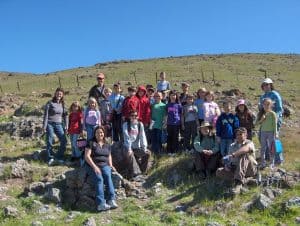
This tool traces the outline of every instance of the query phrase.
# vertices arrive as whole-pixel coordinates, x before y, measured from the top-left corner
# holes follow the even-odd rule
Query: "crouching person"
[[[196,170],[196,172],[199,172],[201,177],[204,178],[210,176],[215,173],[219,164],[221,156],[219,150],[219,145],[216,140],[216,137],[212,130],[213,129],[209,122],[202,122],[200,127],[199,134],[195,139],[194,144],[194,148],[196,151],[194,155],[194,166]]]
[[[148,168],[148,164],[151,154],[149,150],[147,150],[147,140],[145,134],[144,127],[142,123],[138,121],[137,117],[138,115],[136,111],[132,111],[130,114],[130,118],[123,125],[124,148],[125,156],[125,164],[127,164],[127,171],[126,176],[130,179],[142,173],[146,173]]]
[[[118,206],[115,200],[115,194],[114,187],[111,176],[111,169],[115,170],[112,164],[111,151],[110,145],[106,143],[105,128],[102,126],[97,126],[94,130],[94,135],[92,139],[89,143],[85,150],[85,162],[86,160],[85,166],[88,174],[92,176],[94,180],[96,188],[96,202],[98,211],[105,211],[109,209],[117,208]],[[108,197],[107,198],[108,202],[106,203],[104,196],[104,184],[106,185]]]
[[[236,130],[236,141],[230,146],[228,155],[224,156],[223,159],[224,163],[224,167],[217,169],[216,176],[222,178],[226,180],[234,181],[234,186],[232,189],[232,194],[239,194],[242,187],[245,182],[247,177],[252,177],[256,175],[257,171],[257,163],[255,159],[255,149],[254,144],[251,140],[247,140],[247,131],[245,127],[241,127]]]

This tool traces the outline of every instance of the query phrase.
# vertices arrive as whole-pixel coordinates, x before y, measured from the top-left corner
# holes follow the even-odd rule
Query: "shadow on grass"
[[[169,189],[178,191],[178,193],[167,200],[167,202],[172,203],[181,202],[187,197],[192,196],[192,200],[184,204],[189,206],[193,206],[200,203],[204,201],[213,201],[220,200],[226,198],[230,198],[227,193],[229,184],[213,176],[203,179],[195,172],[188,169],[188,166],[192,160],[192,156],[180,155],[182,156],[177,157],[170,161],[169,159],[163,158],[158,160],[157,164],[157,168],[153,170],[153,171],[148,178],[145,185],[146,188],[150,188],[154,186],[158,183],[160,183],[165,187]]]

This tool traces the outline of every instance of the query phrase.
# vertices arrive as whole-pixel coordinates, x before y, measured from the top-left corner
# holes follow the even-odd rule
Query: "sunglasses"
[[[104,78],[102,78],[98,77],[97,80],[104,80]]]

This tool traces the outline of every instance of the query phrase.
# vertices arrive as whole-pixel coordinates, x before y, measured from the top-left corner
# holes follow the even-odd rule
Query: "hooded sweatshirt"
[[[151,112],[150,101],[148,97],[146,95],[146,88],[143,86],[139,86],[136,95],[139,100],[139,104],[138,117],[141,122],[145,125],[149,125],[150,124]],[[141,97],[138,95],[139,91],[143,91],[144,93],[145,94]]]

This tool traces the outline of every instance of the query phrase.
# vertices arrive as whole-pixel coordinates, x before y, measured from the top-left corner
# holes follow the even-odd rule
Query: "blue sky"
[[[105,1],[97,0],[0,0],[0,71],[43,73],[83,66],[89,66],[101,62],[125,59],[136,59],[199,54],[232,53],[254,52],[259,53],[300,53],[300,28],[300,1],[296,0],[192,0],[109,0]]]

